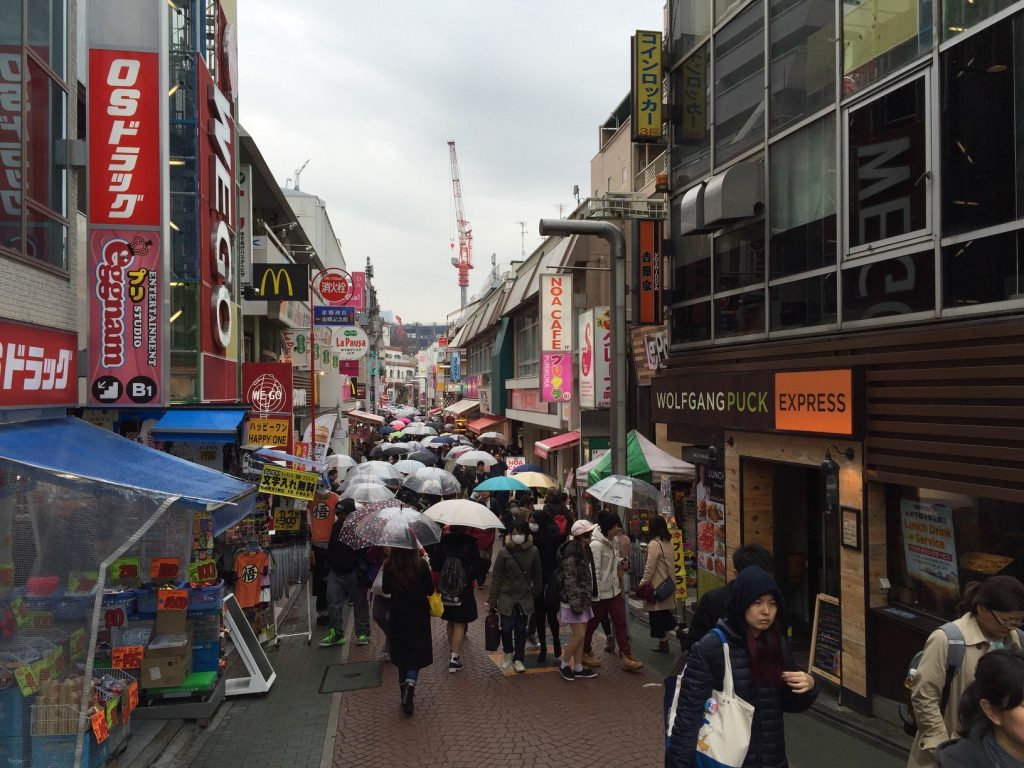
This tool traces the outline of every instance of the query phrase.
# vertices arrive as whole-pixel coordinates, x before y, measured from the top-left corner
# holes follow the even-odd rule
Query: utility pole
[[[520,226],[521,230],[521,257],[524,262],[525,260],[525,238],[527,221],[519,221],[517,222]]]
[[[366,407],[368,412],[376,414],[379,404],[379,387],[380,345],[382,338],[382,330],[376,292],[372,284],[372,280],[374,272],[370,257],[367,257],[365,273],[366,277],[367,305],[369,346],[369,358],[367,362],[367,398]]]

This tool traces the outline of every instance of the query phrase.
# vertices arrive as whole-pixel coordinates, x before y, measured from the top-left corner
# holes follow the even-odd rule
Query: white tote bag
[[[719,628],[712,630],[723,643],[724,663],[723,691],[713,691],[704,708],[704,718],[698,734],[695,763],[698,768],[741,768],[749,747],[754,709],[752,705],[735,695],[730,659],[729,646],[724,634]]]

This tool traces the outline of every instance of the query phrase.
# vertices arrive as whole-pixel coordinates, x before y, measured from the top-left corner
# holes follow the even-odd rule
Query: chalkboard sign
[[[840,684],[842,635],[840,608],[838,598],[825,594],[818,594],[816,598],[810,655],[809,672],[815,673],[836,684]]]

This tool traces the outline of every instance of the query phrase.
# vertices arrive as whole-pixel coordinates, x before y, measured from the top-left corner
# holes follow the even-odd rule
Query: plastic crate
[[[126,616],[130,615],[136,612],[136,602],[137,594],[135,589],[130,589],[121,591],[105,593],[102,600],[102,605],[104,608],[115,607],[121,607]]]
[[[199,643],[193,645],[192,656],[192,671],[197,673],[206,672],[218,672],[220,653],[220,642],[209,642],[207,643]]]
[[[10,739],[23,736],[28,722],[28,711],[27,700],[16,685],[0,689],[0,739]],[[1,759],[0,765],[5,765]]]
[[[212,642],[219,642],[221,626],[221,617],[220,612],[214,611],[198,613],[190,612],[188,619],[191,625],[192,631],[193,642],[197,644]]]
[[[190,588],[188,609],[190,612],[195,611],[209,611],[220,607],[222,602],[224,590],[224,581],[219,579],[218,583],[208,586]]]

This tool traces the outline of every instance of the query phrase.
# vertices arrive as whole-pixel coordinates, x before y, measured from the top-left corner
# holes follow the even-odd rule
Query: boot
[[[553,655],[557,658],[562,658],[562,649],[560,641],[560,638],[556,637],[553,641]]]
[[[402,707],[404,714],[411,716],[414,712],[414,699],[415,685],[411,683],[406,683],[403,688]]]
[[[407,698],[407,689],[408,687],[406,683],[402,682],[400,684],[400,707],[404,709],[406,704]]]
[[[624,671],[636,671],[644,667],[643,663],[631,656],[622,653],[621,660],[621,669]]]
[[[581,662],[584,667],[591,668],[598,668],[602,666],[602,662],[598,660],[590,653],[584,653]]]
[[[653,647],[652,651],[660,653],[669,654],[669,647],[668,640],[663,638],[659,640],[657,646]]]

